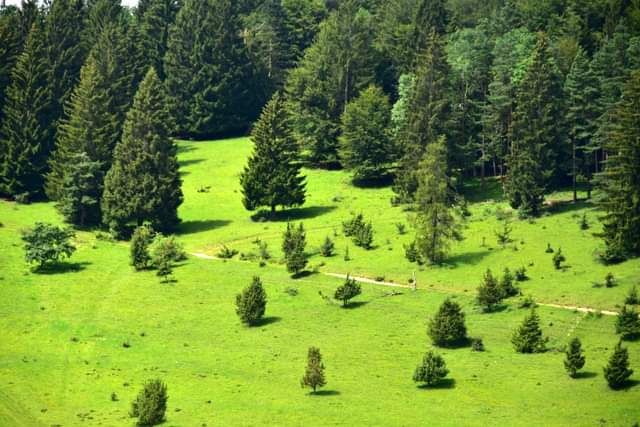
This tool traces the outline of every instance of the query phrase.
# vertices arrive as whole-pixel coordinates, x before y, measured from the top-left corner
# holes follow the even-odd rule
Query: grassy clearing
[[[161,285],[153,272],[134,273],[128,265],[128,246],[96,239],[94,233],[77,233],[79,249],[66,271],[48,275],[31,273],[24,263],[18,231],[38,220],[61,222],[51,203],[23,206],[0,202],[0,326],[3,332],[0,351],[0,425],[129,425],[128,406],[145,379],[161,376],[169,385],[168,425],[360,424],[365,425],[414,425],[428,422],[438,425],[593,425],[605,420],[608,425],[629,425],[640,420],[640,385],[616,393],[608,390],[601,371],[616,340],[612,319],[541,306],[540,313],[551,351],[538,355],[516,355],[509,338],[526,313],[511,304],[504,311],[489,315],[479,313],[471,299],[484,270],[533,264],[524,291],[543,301],[614,309],[638,275],[640,264],[637,260],[610,268],[594,263],[592,253],[599,243],[589,233],[597,228],[594,208],[583,206],[541,218],[534,224],[515,222],[513,235],[520,250],[498,249],[492,232],[497,227],[494,212],[503,202],[483,201],[483,193],[470,188],[475,199],[465,241],[454,247],[452,266],[418,270],[418,292],[366,284],[355,308],[343,309],[318,295],[331,295],[342,280],[317,274],[293,281],[278,262],[280,238],[287,217],[277,222],[253,222],[242,207],[237,177],[251,148],[246,139],[206,143],[180,143],[186,200],[180,213],[184,221],[180,237],[189,251],[215,254],[222,243],[244,252],[255,251],[254,238],[266,240],[275,259],[262,269],[254,262],[189,259],[175,270],[176,284]],[[398,236],[394,224],[407,218],[400,208],[390,208],[390,189],[353,189],[346,173],[308,170],[309,199],[305,207],[286,214],[305,222],[312,251],[352,213],[362,211],[373,220],[378,248],[369,252],[348,245],[353,261],[345,262],[342,255],[347,242],[341,235],[336,238],[339,255],[326,259],[314,254],[310,263],[327,272],[348,272],[406,282],[415,267],[404,260],[402,246],[411,236]],[[435,390],[417,389],[410,378],[428,345],[425,331],[426,319],[450,293],[460,302],[466,312],[470,335],[483,338],[488,351],[474,354],[469,348],[441,351],[447,361],[452,381]],[[257,328],[243,328],[234,312],[233,298],[257,273],[262,277],[268,294],[267,321]],[[326,364],[328,384],[321,396],[310,396],[299,386],[309,345],[320,346]],[[583,340],[587,358],[584,377],[572,381],[566,376],[558,348],[575,335]],[[550,255],[544,253],[547,241],[555,248],[561,245],[571,267],[563,273],[553,270]],[[593,288],[591,281],[602,280],[609,269],[621,282],[616,288]],[[632,367],[640,371],[640,343],[629,343]],[[587,232],[580,231],[577,221],[585,210],[594,227]],[[284,292],[289,286],[298,289],[296,297]],[[483,235],[493,250],[480,247]],[[209,193],[196,190],[211,185]]]

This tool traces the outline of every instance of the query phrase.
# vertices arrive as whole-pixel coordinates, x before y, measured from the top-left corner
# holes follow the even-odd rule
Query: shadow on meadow
[[[364,306],[368,304],[370,302],[366,301],[353,301],[342,307],[340,307],[344,309],[351,310],[356,309]]]
[[[466,252],[452,256],[448,259],[446,263],[457,267],[459,264],[468,265],[476,265],[480,263],[484,258],[491,253],[487,250],[480,251],[472,251]]]
[[[585,372],[577,372],[573,378],[576,379],[591,379],[597,377],[598,375],[597,373],[593,372],[583,371]]]
[[[223,227],[230,224],[232,222],[228,220],[189,220],[181,223],[178,228],[178,234],[192,234],[211,230]]]
[[[316,396],[320,397],[325,396],[337,396],[341,394],[339,391],[333,390],[318,390],[318,391],[310,393],[308,393],[312,396]]]
[[[436,384],[430,386],[426,385],[421,385],[417,386],[418,389],[431,390],[436,390],[441,389],[443,390],[456,388],[455,387],[456,382],[455,379],[447,378],[441,380]]]
[[[32,272],[37,274],[44,275],[51,275],[68,273],[79,272],[85,270],[87,266],[92,264],[89,262],[60,262],[53,264],[49,264],[39,267],[32,268]]]
[[[312,219],[331,212],[335,210],[336,206],[311,206],[313,207],[293,208],[273,213],[264,209],[251,216],[252,221],[262,221],[285,222],[298,221],[308,219]]]
[[[251,325],[255,327],[265,326],[276,323],[280,322],[283,318],[276,316],[268,316],[262,318],[255,322],[255,323]]]
[[[200,158],[197,159],[181,160],[180,159],[179,164],[180,168],[182,168],[201,163],[205,161],[206,161],[206,159]]]

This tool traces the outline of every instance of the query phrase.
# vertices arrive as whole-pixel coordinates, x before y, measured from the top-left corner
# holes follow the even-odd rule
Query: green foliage
[[[515,277],[516,281],[521,282],[527,280],[528,278],[526,270],[526,267],[523,266],[515,270]]]
[[[325,257],[329,257],[333,256],[335,248],[335,244],[334,243],[330,238],[331,237],[327,236],[324,241],[320,248],[320,252],[321,256]]]
[[[518,295],[519,289],[513,285],[515,277],[508,268],[505,268],[502,276],[499,283],[499,286],[504,298],[512,297]]]
[[[625,304],[634,305],[639,305],[640,303],[640,298],[639,298],[636,285],[634,285],[630,290],[628,294],[625,299]]]
[[[482,339],[480,338],[471,338],[471,347],[472,351],[479,352],[483,352],[485,351],[485,347]]]
[[[562,269],[562,263],[566,261],[566,258],[562,252],[562,248],[558,248],[558,249],[554,254],[552,258],[552,262],[554,266],[555,269],[558,270]]]
[[[149,225],[143,225],[135,229],[133,233],[130,245],[130,257],[131,263],[136,270],[142,270],[148,268],[151,260],[151,256],[149,250],[149,248],[153,241],[155,233]]]
[[[176,0],[150,0],[142,11],[139,7],[137,12],[141,13],[138,22],[138,27],[140,34],[140,48],[144,53],[147,67],[152,66],[155,68],[161,80],[165,79],[164,65],[163,60],[167,50],[168,41],[170,26],[175,22],[176,16],[180,8],[180,2]]]
[[[161,233],[157,233],[154,238],[149,248],[151,255],[151,262],[157,268],[156,273],[165,283],[169,281],[173,270],[174,263],[186,259],[186,254],[182,246],[173,236],[167,237],[163,236]]]
[[[345,307],[349,304],[350,300],[357,296],[361,294],[361,287],[359,283],[354,279],[352,279],[347,276],[345,283],[337,288],[334,294],[334,299],[342,301],[343,307]]]
[[[412,377],[414,382],[422,383],[428,387],[434,386],[439,383],[448,375],[449,371],[446,367],[446,364],[442,356],[432,351],[427,351],[424,356],[421,364],[417,366]]]
[[[580,221],[580,229],[583,230],[588,230],[590,227],[590,225],[587,219],[587,218],[586,214],[583,214]]]
[[[501,221],[501,228],[495,231],[496,238],[498,243],[504,248],[509,243],[512,241],[510,235],[511,237],[512,227],[510,221],[506,218]]]
[[[69,258],[77,248],[71,243],[71,239],[76,235],[71,229],[63,229],[47,223],[36,222],[33,228],[27,230],[22,233],[22,239],[25,243],[25,259],[27,263],[37,263],[40,270],[48,264],[54,264],[65,258]]]
[[[67,166],[62,184],[63,190],[61,196],[56,205],[57,208],[64,217],[67,222],[77,225],[81,227],[100,224],[101,220],[100,203],[103,173],[101,169],[101,163],[92,161],[86,153],[82,153],[69,156],[70,163]]]
[[[465,343],[467,339],[467,330],[465,324],[465,315],[460,306],[455,302],[450,299],[446,299],[439,308],[437,313],[429,322],[428,328],[427,332],[434,345],[442,347],[453,347]]]
[[[285,256],[287,271],[296,275],[303,271],[309,259],[305,253],[306,241],[306,234],[302,223],[301,222],[297,228],[292,224],[287,222],[287,227],[283,236],[282,248]]]
[[[629,368],[628,352],[627,348],[622,347],[622,343],[618,342],[610,358],[607,366],[603,369],[605,377],[610,388],[613,389],[619,389],[624,387],[629,377],[633,374],[633,370]]]
[[[405,255],[405,257],[409,262],[414,263],[416,262],[421,263],[422,261],[419,253],[416,247],[416,243],[415,240],[408,244],[404,245]]]
[[[477,290],[476,300],[485,312],[493,312],[501,302],[504,296],[503,292],[498,283],[498,281],[493,275],[490,269],[487,269],[484,276],[482,285]]]
[[[366,222],[362,213],[354,215],[350,220],[343,222],[343,231],[345,236],[352,238],[353,243],[357,246],[368,250],[372,249],[373,237],[373,228],[371,222]]]
[[[446,140],[442,137],[427,147],[424,157],[417,172],[418,187],[415,195],[417,211],[414,221],[416,232],[415,246],[422,259],[435,264],[443,262],[447,257],[452,241],[462,241],[461,226],[461,216],[457,209],[460,204],[459,196],[453,191],[454,183],[447,173],[447,151]]]
[[[254,143],[254,152],[240,177],[243,195],[243,203],[246,209],[253,210],[261,206],[268,206],[274,213],[277,206],[290,207],[304,204],[305,198],[305,178],[300,175],[299,149],[292,135],[289,120],[289,115],[285,109],[284,100],[280,94],[276,93],[272,99],[266,106],[253,129],[251,138]]]
[[[11,74],[21,52],[23,43],[21,29],[21,22],[20,15],[16,12],[12,13],[6,13],[0,14],[0,38],[3,42],[0,46],[0,123],[2,122],[5,99],[7,94],[7,90],[11,83]]]
[[[155,379],[147,382],[132,403],[130,414],[131,417],[138,418],[137,426],[152,426],[161,424],[165,419],[165,415],[168,397],[166,385],[160,379]]]
[[[236,295],[236,313],[242,322],[243,323],[251,326],[257,324],[264,315],[267,301],[267,297],[261,281],[259,277],[253,277],[251,284],[243,290],[240,294]]]
[[[640,316],[634,307],[628,308],[625,304],[616,318],[615,326],[616,334],[621,335],[621,339],[626,340],[632,340],[640,336]]]
[[[131,223],[140,225],[145,221],[149,221],[156,230],[167,231],[175,227],[179,221],[176,210],[183,200],[176,145],[170,138],[168,126],[170,119],[164,105],[165,101],[163,89],[155,71],[150,69],[136,94],[132,108],[128,113],[122,140],[117,144],[114,155],[114,162],[105,179],[105,187],[102,204],[104,220],[116,233],[120,233]]]
[[[224,259],[230,259],[234,257],[234,256],[238,254],[238,250],[229,248],[225,245],[222,245],[222,247],[218,253],[217,252],[217,257]]]
[[[354,181],[370,181],[379,180],[387,177],[395,159],[394,147],[389,134],[391,109],[388,98],[378,86],[370,86],[347,105],[341,119],[342,123],[339,154],[341,163],[344,167],[352,172]]]
[[[616,281],[614,275],[610,272],[608,272],[605,277],[605,281],[604,283],[606,288],[611,288],[615,286],[616,285]]]
[[[525,317],[523,323],[515,330],[511,340],[512,343],[516,352],[521,353],[540,353],[546,351],[546,343],[548,339],[543,337],[543,334],[539,324],[540,320],[534,308],[532,309],[529,315]]]
[[[585,357],[583,353],[581,341],[577,338],[573,338],[569,343],[567,348],[565,351],[565,355],[564,366],[570,377],[575,378],[578,370],[582,369],[585,363]]]
[[[307,364],[304,375],[301,380],[301,387],[311,387],[314,394],[317,388],[322,387],[327,384],[324,373],[325,366],[322,362],[322,357],[319,349],[315,347],[310,347],[308,351]]]

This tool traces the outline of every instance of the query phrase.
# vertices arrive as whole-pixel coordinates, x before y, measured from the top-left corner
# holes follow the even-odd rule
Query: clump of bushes
[[[420,255],[416,247],[416,245],[415,241],[413,241],[407,245],[404,245],[406,259],[411,263],[420,262]]]
[[[519,291],[517,287],[513,285],[515,278],[514,276],[508,268],[505,268],[503,274],[502,278],[500,279],[499,286],[503,294],[503,298],[506,298],[518,295]]]
[[[137,426],[151,426],[161,424],[164,420],[168,398],[166,385],[160,379],[155,379],[146,383],[132,404],[130,416],[138,419]]]
[[[137,271],[147,269],[151,261],[151,256],[149,252],[149,247],[153,241],[155,233],[150,225],[143,225],[135,229],[132,236],[130,247],[130,254],[131,264]]]
[[[372,249],[373,239],[373,228],[371,222],[366,222],[362,214],[359,214],[352,217],[349,221],[343,222],[343,231],[346,237],[351,237],[354,244],[367,250]]]
[[[218,253],[217,252],[217,257],[219,258],[226,259],[230,259],[234,257],[234,256],[238,254],[238,250],[229,248],[225,245],[224,244]]]
[[[523,266],[515,270],[515,277],[516,281],[521,282],[527,280],[528,278],[526,270],[526,267]]]

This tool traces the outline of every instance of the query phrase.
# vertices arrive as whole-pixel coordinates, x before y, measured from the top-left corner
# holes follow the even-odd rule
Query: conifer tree
[[[140,86],[126,120],[122,140],[116,145],[113,164],[106,177],[102,205],[105,224],[109,225],[114,232],[120,233],[131,223],[141,225],[145,221],[149,221],[155,230],[164,231],[173,229],[179,221],[176,210],[183,200],[177,155],[177,145],[169,138],[169,128],[170,118],[165,106],[165,98],[163,88],[155,70],[150,69]]]
[[[302,222],[297,229],[292,223],[287,223],[287,227],[283,236],[283,243],[282,248],[284,253],[287,269],[291,273],[298,275],[305,267],[308,261],[305,253],[306,241],[306,236]]]
[[[460,305],[448,298],[443,302],[435,316],[429,322],[428,329],[428,333],[434,345],[442,347],[447,347],[459,345],[465,342],[467,338],[467,331],[465,323],[465,315],[460,306]]]
[[[308,351],[307,364],[304,375],[301,381],[301,387],[311,387],[314,394],[317,388],[322,387],[327,384],[324,373],[325,366],[322,362],[322,357],[319,349],[315,347],[310,347]]]
[[[354,279],[352,279],[347,276],[345,283],[337,288],[334,294],[334,299],[342,301],[342,306],[346,308],[350,300],[357,296],[361,294],[361,287],[359,283]]]
[[[483,278],[483,282],[479,288],[478,286],[476,299],[477,303],[482,307],[485,312],[490,312],[494,310],[504,297],[504,293],[500,287],[497,279],[493,275],[490,269],[487,269]]]
[[[634,307],[628,308],[625,304],[616,318],[615,328],[617,334],[621,335],[621,340],[629,340],[634,339],[640,336],[640,316]]]
[[[514,332],[511,341],[517,353],[538,353],[546,351],[546,343],[547,339],[543,337],[542,331],[539,325],[540,320],[534,308],[532,309],[529,315],[525,317],[523,323]]]
[[[565,352],[566,357],[564,363],[565,368],[571,378],[575,378],[578,370],[582,369],[585,363],[585,357],[583,353],[581,341],[577,338],[573,338],[570,342]]]
[[[428,387],[436,385],[450,372],[446,367],[446,364],[442,356],[429,350],[424,356],[421,364],[416,367],[413,376],[413,381],[421,383]]]
[[[170,30],[164,66],[170,111],[175,118],[177,126],[176,131],[179,135],[200,138],[238,133],[246,130],[250,121],[256,117],[264,97],[252,86],[254,82],[254,70],[241,37],[239,3],[233,0],[186,0],[177,15],[175,24]]]
[[[248,325],[254,325],[264,316],[267,301],[266,297],[267,297],[261,281],[259,277],[254,277],[251,284],[240,294],[236,295],[236,312],[242,322]]]
[[[339,154],[341,163],[345,168],[352,171],[354,181],[370,181],[384,179],[389,173],[395,159],[395,151],[390,136],[389,130],[391,109],[388,98],[378,86],[370,86],[351,102],[347,106],[342,118],[342,125]]]
[[[444,136],[437,141],[429,145],[417,172],[418,186],[415,198],[417,210],[415,218],[416,239],[415,246],[422,259],[432,263],[440,263],[445,260],[452,241],[462,240],[460,216],[456,210],[458,197],[454,190],[454,183],[447,174],[447,149]]]
[[[147,381],[142,389],[138,394],[131,407],[130,416],[138,418],[137,426],[151,426],[161,424],[165,419],[165,415],[168,397],[166,384],[159,379]]]
[[[83,37],[86,45],[91,47],[95,45],[103,32],[108,27],[122,25],[127,17],[120,0],[89,0],[87,3],[87,16],[85,29],[83,33]]]
[[[25,47],[12,71],[11,84],[7,92],[4,108],[2,127],[0,131],[0,193],[10,196],[24,195],[28,198],[41,196],[43,192],[44,175],[47,171],[47,158],[52,148],[51,109],[51,93],[48,86],[50,73],[46,59],[47,48],[44,37],[43,24],[38,18],[30,31]]]
[[[414,21],[414,30],[412,47],[413,53],[419,53],[432,43],[431,34],[435,34],[438,36],[445,36],[448,22],[448,16],[444,0],[422,0],[418,8]]]
[[[605,213],[601,219],[603,223],[603,236],[606,247],[603,257],[606,261],[619,261],[628,257],[640,255],[640,184],[640,166],[640,97],[640,71],[634,71],[630,76],[625,86],[622,99],[613,112],[613,122],[607,135],[607,141],[605,145],[608,155],[604,171],[596,178],[602,193],[599,203]]]
[[[418,184],[417,168],[428,146],[436,143],[441,136],[447,136],[451,117],[450,92],[447,80],[449,69],[442,42],[436,34],[431,34],[429,44],[425,51],[420,53],[411,92],[408,103],[406,121],[401,124],[396,138],[396,142],[402,155],[394,185],[394,189],[400,202],[407,203],[413,200]],[[449,158],[454,150],[449,149],[445,158],[445,167],[449,168]]]
[[[165,79],[164,66],[164,59],[167,49],[170,26],[174,24],[181,2],[178,0],[148,0],[141,10],[140,4],[137,11],[140,14],[138,24],[142,49],[144,53],[146,66],[153,66],[156,70],[161,81]]]
[[[259,120],[253,129],[251,138],[254,144],[254,152],[240,177],[243,195],[243,203],[246,209],[251,211],[263,206],[268,206],[273,214],[278,206],[287,207],[298,206],[304,204],[305,198],[305,178],[300,175],[299,147],[293,138],[288,115],[283,97],[277,92],[270,102],[265,106]]]
[[[6,95],[11,82],[11,74],[21,52],[23,43],[20,25],[20,17],[17,11],[0,14],[0,40],[3,40],[0,44],[0,123],[2,123],[3,112]]]
[[[77,225],[81,227],[96,225],[100,224],[101,220],[100,209],[100,202],[102,191],[103,174],[100,162],[92,161],[85,151],[78,154],[72,154],[69,159],[68,169],[65,171],[63,185],[64,190],[56,206],[67,222]]]
[[[629,368],[628,352],[627,348],[622,347],[622,343],[618,342],[610,358],[607,366],[602,370],[610,388],[614,389],[619,389],[625,386],[629,377],[633,374],[633,370]]]
[[[564,159],[564,149],[561,133],[563,120],[560,99],[562,92],[546,35],[540,34],[529,66],[517,93],[513,126],[514,137],[510,155],[508,157],[508,172],[504,190],[512,207],[517,208],[525,215],[539,215],[545,192],[555,176],[560,174],[560,168]]]
[[[148,225],[143,225],[136,228],[133,233],[130,245],[130,255],[131,263],[136,270],[143,270],[149,267],[151,256],[149,250],[154,238],[154,230]]]
[[[594,103],[597,95],[596,82],[586,53],[583,49],[579,49],[575,57],[569,73],[565,82],[565,91],[567,99],[567,121],[569,125],[569,138],[571,142],[571,172],[573,187],[573,200],[577,202],[577,187],[579,183],[586,183],[588,190],[589,197],[591,193],[590,188],[593,173],[593,164],[590,146],[593,147],[596,128],[597,113]]]

